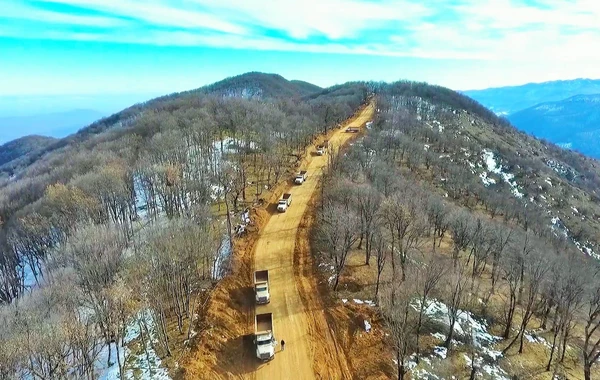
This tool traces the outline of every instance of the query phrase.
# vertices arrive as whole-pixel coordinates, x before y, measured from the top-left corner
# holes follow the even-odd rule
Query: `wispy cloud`
[[[8,12],[3,9],[0,18],[37,20],[45,28],[6,27],[2,34],[25,38],[39,38],[164,45],[203,46],[245,49],[436,58],[527,61],[592,59],[600,61],[600,53],[594,48],[600,45],[600,31],[597,24],[600,19],[600,3],[596,0],[575,0],[570,2],[559,0],[438,0],[425,2],[413,0],[306,0],[302,1],[266,0],[259,2],[244,0],[118,0],[38,0],[27,5],[28,12],[14,0],[7,0]],[[66,6],[93,12],[85,15],[65,13]],[[72,30],[71,25],[90,26],[85,30]]]

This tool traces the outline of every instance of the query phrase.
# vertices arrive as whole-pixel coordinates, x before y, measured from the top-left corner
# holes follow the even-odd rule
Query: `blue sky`
[[[453,1],[363,0],[54,0],[2,0],[0,15],[0,96],[55,96],[127,94],[140,98],[189,89],[248,71],[276,72],[290,79],[301,79],[325,86],[352,80],[422,80],[458,89],[470,89],[581,77],[600,78],[600,27],[600,3],[596,0],[459,0]]]

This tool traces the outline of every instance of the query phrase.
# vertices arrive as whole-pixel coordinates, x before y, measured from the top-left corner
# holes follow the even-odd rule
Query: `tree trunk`
[[[546,368],[546,371],[550,371],[551,364],[553,359],[554,351],[555,353],[556,342],[557,334],[558,336],[558,331],[555,331],[554,335],[553,336],[553,341],[549,358]]]
[[[584,360],[584,380],[591,380],[591,365],[587,357],[585,357]]]
[[[443,346],[449,350],[450,350],[451,346],[451,342],[453,337],[454,328],[455,326],[456,320],[457,319],[453,318],[450,325],[449,332],[449,333],[445,341]]]

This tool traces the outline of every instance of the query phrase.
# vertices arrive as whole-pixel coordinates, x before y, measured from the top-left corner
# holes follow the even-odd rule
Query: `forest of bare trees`
[[[178,342],[191,340],[197,333],[199,307],[214,284],[227,274],[234,227],[240,223],[238,217],[245,208],[256,202],[295,165],[303,149],[326,127],[332,127],[352,114],[365,100],[364,86],[357,85],[352,89],[300,101],[268,99],[258,100],[219,97],[193,93],[162,99],[115,118],[109,118],[73,138],[71,142],[39,158],[0,189],[0,339],[0,377],[96,379],[101,368],[117,366],[121,379],[131,366],[127,347],[133,331],[148,356],[150,347],[162,357],[170,357]]]
[[[394,351],[398,377],[403,378],[409,371],[409,360],[418,361],[423,350],[419,340],[425,320],[424,313],[433,298],[444,304],[447,321],[443,346],[450,350],[454,349],[452,342],[459,340],[471,347],[471,378],[475,378],[481,362],[475,358],[479,342],[454,332],[458,319],[467,312],[494,323],[503,333],[499,345],[503,355],[522,355],[524,347],[524,338],[531,330],[542,331],[549,337],[549,347],[544,368],[559,375],[565,362],[567,347],[577,347],[577,356],[586,380],[592,379],[595,365],[600,357],[600,266],[596,260],[585,256],[553,229],[543,210],[526,206],[504,186],[488,187],[461,162],[450,160],[445,155],[466,146],[481,151],[476,141],[465,141],[449,107],[431,106],[413,93],[404,96],[391,90],[393,95],[378,97],[378,107],[382,109],[374,128],[349,149],[338,155],[328,171],[320,210],[315,243],[320,259],[335,266],[332,288],[336,290],[351,252],[364,250],[364,263],[376,266],[375,295],[379,301],[381,315],[389,331],[390,345]],[[419,115],[432,112],[444,125],[444,131],[432,128]],[[439,248],[443,241],[446,249]]]

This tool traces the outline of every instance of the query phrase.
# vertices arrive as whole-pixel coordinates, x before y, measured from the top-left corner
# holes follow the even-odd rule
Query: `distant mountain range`
[[[507,116],[512,124],[537,137],[546,139],[564,147],[577,150],[588,155],[600,158],[600,94],[593,95],[577,95],[564,100],[542,103]]]
[[[464,94],[476,100],[496,113],[502,115],[509,115],[524,109],[546,102],[558,101],[569,98],[576,95],[581,95],[600,94],[600,79],[596,80],[590,79],[576,79],[574,80],[568,80],[554,81],[539,83],[530,83],[524,85],[492,88],[481,90],[475,90],[463,91]]]
[[[600,80],[582,79],[558,81],[540,83],[532,83],[521,86],[494,88],[483,90],[467,91],[463,92],[496,113],[507,117],[514,126],[537,137],[542,138],[566,148],[573,149],[590,156],[600,159]]]

